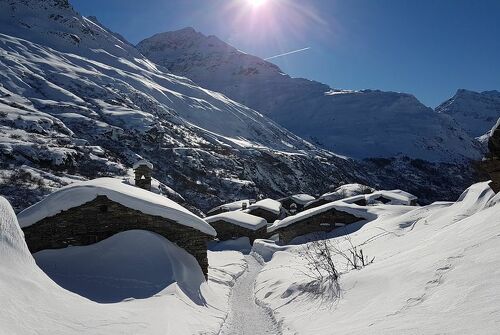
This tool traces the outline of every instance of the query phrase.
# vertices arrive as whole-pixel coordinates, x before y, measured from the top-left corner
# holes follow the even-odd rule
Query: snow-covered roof
[[[345,203],[340,201],[329,203],[310,209],[304,211],[297,214],[275,222],[272,226],[268,227],[268,232],[272,232],[278,229],[288,226],[305,219],[328,211],[333,209],[345,212],[360,218],[370,220],[377,218],[374,214],[369,212],[365,207],[358,206],[354,204]]]
[[[377,191],[371,194],[366,195],[365,197],[368,203],[375,201],[377,198],[382,197],[391,200],[391,204],[410,204],[410,202],[417,199],[417,197],[407,192],[401,190],[395,189],[397,190]]]
[[[269,198],[258,201],[248,207],[248,210],[258,209],[259,208],[276,214],[280,214],[281,208],[282,206],[280,202]]]
[[[154,167],[152,163],[144,159],[140,160],[133,165],[133,169],[137,169],[139,167],[143,165],[147,166],[149,169],[153,170],[153,166]]]
[[[53,216],[63,211],[76,207],[93,200],[98,196],[106,196],[111,200],[125,206],[139,211],[145,214],[158,216],[166,218],[185,226],[191,227],[209,235],[216,236],[216,231],[202,219],[198,217],[177,203],[165,197],[143,189],[125,184],[122,180],[113,178],[99,178],[93,180],[82,182],[74,183],[62,188],[51,194],[41,201],[19,213],[18,218],[21,227],[27,227],[47,217]]]
[[[244,203],[245,205],[246,203],[247,209],[249,205],[250,207],[250,200],[246,199],[244,200],[240,200],[218,206],[208,211],[208,215],[209,214],[218,210],[222,208],[226,209],[228,211],[233,211],[242,209]]]
[[[218,221],[225,221],[241,227],[253,230],[257,230],[267,226],[267,222],[265,219],[249,214],[239,211],[228,212],[222,213],[212,216],[205,218],[206,222],[210,223]]]
[[[326,199],[324,200],[334,201],[339,200],[343,198],[346,198],[361,194],[365,194],[368,189],[371,193],[375,190],[365,185],[355,183],[350,184],[346,184],[341,186],[337,188],[332,192],[326,193],[321,196],[320,199]]]
[[[296,194],[289,197],[281,199],[279,200],[285,200],[289,198],[296,203],[302,205],[304,205],[316,199],[312,196],[308,194]]]

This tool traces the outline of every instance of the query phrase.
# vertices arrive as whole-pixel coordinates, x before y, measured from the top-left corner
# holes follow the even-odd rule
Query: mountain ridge
[[[187,76],[200,85],[222,92],[231,98],[259,111],[298,135],[334,152],[357,159],[376,157],[388,158],[400,155],[436,162],[450,162],[481,158],[483,153],[480,145],[471,137],[451,118],[423,105],[412,94],[366,90],[354,91],[334,89],[325,84],[302,78],[293,78],[285,74],[275,64],[242,52],[213,36],[206,36],[191,29],[157,34],[138,43],[137,47],[146,57],[177,74]]]

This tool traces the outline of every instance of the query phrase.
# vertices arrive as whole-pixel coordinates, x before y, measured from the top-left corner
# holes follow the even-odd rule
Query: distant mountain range
[[[127,175],[132,164],[140,158],[146,158],[155,164],[155,177],[181,194],[188,205],[205,210],[227,201],[242,198],[254,198],[260,195],[275,197],[302,192],[317,194],[343,182],[360,182],[380,188],[402,188],[420,196],[424,203],[436,199],[452,199],[471,183],[474,176],[469,160],[482,158],[482,146],[445,112],[436,113],[408,94],[373,91],[350,92],[332,89],[325,85],[307,80],[290,78],[277,67],[256,57],[241,53],[214,37],[206,37],[190,29],[158,35],[135,46],[102,25],[96,18],[80,16],[66,0],[0,0],[0,194],[6,195],[19,211],[55,188],[73,181],[107,175]]]
[[[214,36],[206,36],[189,27],[178,31],[158,34],[139,43],[137,47],[145,56],[176,74],[187,76],[200,85],[220,92],[262,113],[296,134],[326,149],[340,154],[359,159],[374,157],[388,157],[403,156],[435,162],[456,162],[465,159],[480,159],[483,154],[481,147],[473,137],[480,136],[464,130],[465,117],[453,119],[457,113],[451,109],[441,108],[439,113],[425,106],[410,94],[369,90],[353,91],[334,89],[318,82],[291,77],[283,73],[276,65],[251,55],[246,54],[223,42]],[[462,114],[476,117],[491,126],[495,123],[492,114],[500,115],[500,105],[490,104],[474,112],[467,113],[476,101],[471,101],[469,105],[463,103]]]

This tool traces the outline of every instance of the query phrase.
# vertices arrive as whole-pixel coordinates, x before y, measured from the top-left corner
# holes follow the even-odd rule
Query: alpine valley
[[[17,212],[27,207],[55,189],[74,181],[104,176],[131,175],[131,164],[142,158],[152,161],[158,187],[182,204],[199,213],[231,200],[264,196],[277,197],[298,192],[323,193],[343,183],[358,182],[380,189],[400,188],[417,195],[422,203],[454,199],[477,178],[472,162],[482,159],[486,152],[485,147],[477,138],[493,127],[500,112],[499,92],[474,93],[460,90],[455,97],[434,110],[425,106],[410,94],[369,90],[351,91],[331,88],[318,82],[290,77],[273,64],[239,51],[213,36],[205,36],[191,28],[159,34],[133,45],[101,24],[95,17],[84,17],[78,14],[67,0],[0,0],[0,193],[5,194]]]

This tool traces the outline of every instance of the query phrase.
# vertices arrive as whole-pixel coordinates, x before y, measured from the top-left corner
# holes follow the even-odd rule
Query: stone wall
[[[108,238],[120,232],[131,230],[147,230],[161,235],[193,255],[200,265],[206,277],[208,270],[207,243],[212,237],[197,230],[180,224],[162,217],[149,215],[129,208],[110,200],[105,196],[98,196],[97,198],[80,206],[62,212],[54,216],[46,218],[30,226],[23,229],[28,247],[32,253],[47,249],[61,249],[70,245],[77,246],[83,246],[93,244]]]
[[[277,230],[272,234],[278,233],[280,241],[287,244],[294,238],[300,236],[310,233],[319,232],[327,232],[331,231],[342,224],[348,224],[363,220],[351,214],[333,209],[309,217],[290,225]]]
[[[267,238],[267,228],[266,226],[257,230],[253,230],[249,229],[227,222],[223,220],[218,220],[209,224],[217,231],[217,238],[221,241],[234,239],[242,237],[248,237],[250,240],[250,242],[252,245],[255,239],[262,239]]]

